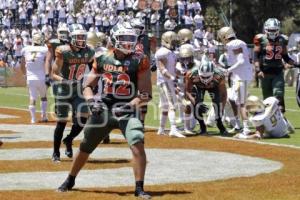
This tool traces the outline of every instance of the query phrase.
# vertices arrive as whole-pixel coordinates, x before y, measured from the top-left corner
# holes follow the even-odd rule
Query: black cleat
[[[72,158],[73,156],[72,141],[73,140],[68,140],[66,137],[63,141],[63,143],[64,143],[66,147],[65,154],[67,157]]]
[[[59,192],[66,192],[70,190],[72,190],[73,186],[75,185],[75,181],[71,181],[68,177],[64,182],[57,190]]]
[[[229,137],[231,135],[226,131],[228,130],[222,130],[224,131],[220,131],[220,135],[224,137]]]
[[[52,161],[54,162],[58,162],[56,163],[60,162],[60,153],[58,152],[54,152],[52,156]]]
[[[103,140],[103,144],[109,144],[110,142],[110,137],[108,136]]]
[[[143,191],[135,191],[135,195],[134,193],[135,197],[136,197],[140,199],[145,199],[146,200],[151,199],[151,196],[147,193]]]

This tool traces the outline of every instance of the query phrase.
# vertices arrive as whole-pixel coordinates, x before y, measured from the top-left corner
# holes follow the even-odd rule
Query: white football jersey
[[[249,118],[249,119],[255,127],[262,126],[264,126],[265,132],[269,134],[273,137],[281,137],[287,134],[287,127],[288,129],[287,123],[283,116],[283,115],[280,110],[278,104],[279,101],[274,97],[270,97],[266,99],[263,102],[266,107],[264,113],[260,113],[253,116]]]
[[[176,76],[175,72],[176,64],[176,54],[172,51],[164,47],[159,48],[155,54],[156,66],[160,65],[158,61],[162,59],[166,59],[167,61],[166,66],[165,66],[168,71],[171,75],[175,77]],[[161,85],[160,84],[170,80],[164,76],[163,75],[158,68],[157,73],[157,85]]]
[[[239,66],[232,70],[232,80],[252,80],[253,76],[253,67],[251,63],[250,62],[249,52],[246,43],[243,41],[238,39],[234,39],[227,43],[226,45],[228,52],[228,59],[227,61],[229,66],[232,66],[236,64],[237,62],[242,61],[242,62]],[[243,52],[239,54],[235,55],[233,51],[233,49],[237,47],[242,48],[242,50]]]
[[[45,78],[45,70],[44,68],[46,55],[48,50],[46,46],[27,46],[22,49],[22,56],[24,56],[26,64],[25,65],[27,73],[26,72],[27,78],[27,80],[44,80]]]

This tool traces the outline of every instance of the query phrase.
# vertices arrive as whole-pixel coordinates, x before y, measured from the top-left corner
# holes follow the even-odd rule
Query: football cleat
[[[161,128],[159,128],[157,134],[158,135],[166,135],[165,130]]]
[[[141,199],[145,199],[146,200],[151,199],[151,196],[147,193],[143,191],[135,191],[135,196]]]
[[[66,192],[70,190],[72,190],[73,186],[75,185],[75,181],[73,181],[68,178],[63,182],[63,184],[56,190],[59,192]]]
[[[73,156],[72,142],[73,141],[66,138],[64,140],[63,138],[63,143],[64,143],[66,147],[65,151],[65,155],[70,158],[74,157]]]
[[[60,162],[60,153],[56,153],[54,152],[52,156],[52,161],[58,163]]]
[[[227,132],[231,133],[229,134],[233,134],[242,132],[242,128],[239,128],[235,127]]]
[[[172,137],[183,138],[187,137],[182,134],[176,129],[171,129],[170,133],[169,131],[169,136]]]

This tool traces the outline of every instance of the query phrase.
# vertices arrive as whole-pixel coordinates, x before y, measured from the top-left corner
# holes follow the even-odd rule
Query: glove
[[[88,102],[88,106],[90,110],[93,115],[100,115],[104,110],[103,102],[101,101],[95,101],[94,99],[90,99],[86,102]]]
[[[134,109],[133,106],[128,103],[124,105],[119,107],[114,107],[112,110],[113,115],[117,117],[120,117],[127,114],[132,114],[134,113]]]
[[[48,85],[48,88],[51,84],[52,80],[49,75],[50,74],[46,74],[45,79],[45,83],[47,87]]]
[[[156,63],[154,58],[153,60],[152,58],[151,62],[150,66],[151,65],[150,71],[151,70],[153,72],[155,72],[157,69]]]
[[[199,114],[203,114],[207,113],[209,109],[208,106],[202,103],[198,108],[198,110]]]

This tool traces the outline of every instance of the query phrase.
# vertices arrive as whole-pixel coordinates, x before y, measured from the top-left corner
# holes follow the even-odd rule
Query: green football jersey
[[[63,65],[61,69],[61,73],[63,78],[69,80],[74,80],[78,81],[82,80],[83,77],[87,66],[90,61],[91,63],[93,56],[94,58],[95,51],[87,47],[77,52],[72,50],[70,46],[71,45],[61,45],[56,48],[55,56],[59,57],[63,60]]]
[[[260,46],[260,55],[259,53],[260,66],[261,70],[265,73],[270,73],[275,74],[280,73],[283,69],[284,65],[283,67],[282,57],[283,49],[286,48],[287,44],[288,44],[288,40],[287,36],[283,35],[279,35],[274,41],[268,39],[266,35],[262,34],[255,35],[254,42],[256,46]]]
[[[101,75],[101,79],[103,83],[103,87],[101,95],[103,101],[108,105],[112,105],[118,102],[128,102],[132,100],[137,95],[138,87],[138,75],[144,70],[149,69],[150,66],[148,58],[145,56],[141,59],[134,55],[130,56],[123,60],[117,60],[114,54],[112,50],[104,54],[103,54],[96,58],[96,64],[92,67]]]
[[[52,39],[50,40],[49,40],[47,44],[48,50],[52,52],[53,58],[54,61],[55,59],[55,51],[58,46],[64,45],[65,44],[58,39]]]

